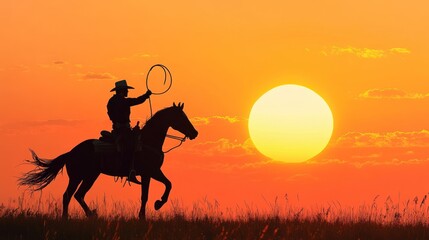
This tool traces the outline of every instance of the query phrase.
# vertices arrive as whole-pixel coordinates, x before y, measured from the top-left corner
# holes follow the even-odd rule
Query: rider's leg
[[[129,174],[127,180],[134,183],[138,184],[142,184],[141,183],[136,177],[136,172],[134,168],[135,150],[136,149],[135,146],[136,142],[134,138],[134,136],[132,132],[129,132],[128,136],[127,137],[125,153],[126,155],[126,160],[128,164]]]
[[[136,177],[136,172],[134,168],[134,152],[131,152],[131,154],[126,154],[128,155],[127,158],[129,162],[128,164],[129,168],[129,174],[127,180],[134,183],[138,184],[142,184],[141,183]]]

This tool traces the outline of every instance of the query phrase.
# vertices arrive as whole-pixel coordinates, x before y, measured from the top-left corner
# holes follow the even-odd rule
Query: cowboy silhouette
[[[123,163],[125,163],[130,172],[127,180],[135,183],[140,184],[136,177],[136,173],[133,166],[136,137],[133,133],[130,123],[131,106],[142,104],[153,93],[149,90],[144,94],[136,98],[128,98],[128,89],[135,89],[127,84],[126,80],[120,80],[115,83],[115,87],[109,92],[117,92],[109,100],[107,106],[108,115],[112,123],[113,132],[112,133],[115,138],[120,151]]]

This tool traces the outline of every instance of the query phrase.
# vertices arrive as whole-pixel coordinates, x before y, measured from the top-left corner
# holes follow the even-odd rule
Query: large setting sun
[[[332,113],[328,105],[323,98],[313,91],[305,87],[291,84],[276,87],[267,92],[255,102],[250,113],[248,125],[250,136],[257,149],[263,154],[275,160],[293,163],[306,161],[319,153],[325,148],[329,141],[333,130],[333,118]]]

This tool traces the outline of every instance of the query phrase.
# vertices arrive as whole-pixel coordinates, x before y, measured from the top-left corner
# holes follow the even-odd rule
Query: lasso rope
[[[163,69],[164,73],[164,86],[166,83],[167,79],[167,75],[168,75],[170,79],[170,83],[169,85],[164,91],[156,93],[157,92],[152,92],[153,95],[161,95],[165,93],[170,90],[170,89],[172,85],[172,77],[171,73],[167,67],[161,64],[155,64],[150,68],[146,77],[146,86],[149,91],[149,77],[152,70],[157,67],[161,67]]]
[[[163,91],[161,92],[152,92],[153,95],[161,95],[165,93],[170,90],[173,81],[171,73],[167,67],[161,64],[154,64],[149,70],[146,77],[146,86],[147,90],[150,90],[149,85],[149,80],[150,74],[153,69],[157,67],[161,67],[163,69],[164,73],[164,83],[163,83],[165,86],[167,79],[167,75],[170,79],[168,87]],[[153,114],[153,111],[152,106],[151,99],[149,96],[150,113],[152,118]]]
[[[165,85],[167,81],[167,76],[170,79],[168,87],[163,91],[161,92],[152,92],[152,95],[161,95],[169,91],[172,85],[173,80],[172,77],[171,73],[167,67],[162,64],[154,64],[149,70],[146,77],[146,86],[147,90],[150,90],[149,85],[149,80],[150,74],[153,69],[157,67],[161,67],[163,69],[164,73],[164,82],[163,84]],[[180,147],[185,140],[186,140],[186,135],[185,137],[181,137],[167,134],[166,137],[176,140],[179,140],[180,142],[177,146],[173,147],[166,151],[163,151],[163,153],[167,153],[176,148]],[[149,100],[150,112],[152,118],[153,116],[152,102],[150,96],[148,97]]]

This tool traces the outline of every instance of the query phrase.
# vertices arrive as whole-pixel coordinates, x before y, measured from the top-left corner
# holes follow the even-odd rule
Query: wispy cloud
[[[366,147],[429,147],[429,130],[421,130],[419,131],[405,132],[397,131],[393,132],[377,133],[350,132],[337,139],[336,143],[335,143],[337,147],[349,147],[353,148]]]
[[[382,89],[370,89],[360,94],[359,93],[359,98],[370,99],[423,99],[429,97],[429,94],[417,93],[409,93],[399,89],[395,88],[384,88]]]
[[[305,162],[305,164],[343,164],[347,163],[347,161],[343,159],[335,158],[314,158]]]
[[[5,134],[15,134],[20,133],[26,131],[30,131],[30,133],[32,129],[48,128],[55,127],[75,127],[82,123],[84,121],[78,120],[55,119],[51,119],[53,120],[30,121],[21,121],[5,123],[1,125],[0,126],[0,133]]]
[[[44,64],[40,64],[40,67],[47,69],[56,69],[60,70],[64,69],[65,66],[68,65],[68,62],[60,60],[58,60],[48,63]]]
[[[211,123],[213,123],[213,121],[225,121],[229,123],[236,123],[242,121],[240,120],[243,120],[236,116],[210,116],[206,117],[194,117],[190,120],[196,125],[207,125]]]
[[[346,47],[332,46],[322,51],[321,54],[325,55],[326,56],[332,56],[353,55],[362,58],[370,59],[374,59],[381,58],[394,54],[408,54],[412,52],[408,49],[395,47],[397,48],[391,48],[386,50],[384,49],[360,48],[350,46]]]
[[[199,116],[191,118],[190,120],[197,128],[201,133],[201,137],[199,141],[191,145],[194,146],[190,150],[195,154],[209,156],[219,155],[240,156],[253,154],[254,150],[253,144],[250,140],[245,138],[241,135],[236,135],[241,133],[240,130],[246,119],[236,116],[227,116],[214,115],[212,116]],[[223,129],[220,132],[219,129]]]
[[[256,150],[252,142],[248,138],[246,141],[242,142],[225,138],[221,138],[214,141],[209,141],[198,143],[192,146],[191,151],[197,154],[201,154],[207,156],[225,155],[232,156],[240,156],[251,155],[255,154]]]
[[[19,72],[28,72],[30,71],[30,67],[22,64],[14,66],[12,70]]]
[[[80,69],[84,67],[82,64],[77,63],[73,63],[63,60],[56,60],[54,61],[41,64],[37,65],[41,68],[51,70],[51,69],[56,70],[64,70],[64,69],[73,71],[77,69],[77,68]],[[73,76],[77,76],[81,78],[86,74],[76,74]]]
[[[336,159],[319,159],[311,160],[306,163],[311,164],[341,164],[350,165],[359,168],[375,166],[398,166],[414,164],[418,164],[429,163],[429,158],[411,158],[407,159],[393,158],[384,158],[378,157],[376,158],[364,158],[357,160],[348,159],[344,160]]]
[[[340,137],[329,146],[329,153],[321,157],[312,159],[305,163],[312,164],[345,164],[360,168],[362,167],[369,166],[392,165],[392,166],[429,163],[429,158],[427,154],[429,150],[429,130],[421,130],[419,131],[412,131],[406,132],[402,131],[386,132],[350,132]]]
[[[50,126],[75,126],[82,122],[83,121],[75,120],[57,119],[50,119],[52,120],[34,121],[19,122],[20,125],[23,125],[31,127]]]
[[[391,47],[390,52],[400,54],[408,54],[412,52],[408,49],[406,48],[405,48],[392,48]]]
[[[113,80],[118,78],[112,74],[107,72],[103,73],[100,73],[90,72],[88,73],[82,74],[78,74],[79,79],[82,80],[88,81],[101,80]]]
[[[330,54],[333,55],[338,55],[351,54],[359,57],[366,58],[379,58],[384,57],[385,53],[383,50],[364,48],[345,47],[341,47],[333,46],[330,50]]]
[[[143,58],[159,57],[158,56],[158,55],[146,53],[138,53],[134,55],[134,57]]]
[[[126,61],[135,60],[143,58],[155,58],[159,56],[158,54],[152,54],[145,52],[139,52],[129,56],[119,57],[114,60],[119,62]]]

